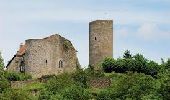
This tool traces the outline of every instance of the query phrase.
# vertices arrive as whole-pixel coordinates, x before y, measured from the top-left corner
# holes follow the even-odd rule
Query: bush
[[[1,94],[0,99],[3,100],[32,100],[32,96],[27,92],[22,90],[17,90],[9,89],[5,91]]]
[[[76,85],[80,86],[84,88],[87,88],[88,87],[87,83],[88,77],[86,73],[84,72],[86,71],[80,70],[79,70],[74,73],[72,75],[73,80],[75,81]]]
[[[88,79],[96,77],[104,77],[104,72],[101,70],[94,70],[94,67],[93,66],[89,66],[88,68],[83,71],[86,73],[86,74],[88,78]]]
[[[170,96],[170,75],[167,80],[166,78],[164,81],[163,81],[159,90],[159,95],[160,93],[163,98],[163,100],[169,100]]]
[[[113,97],[112,99],[111,93],[112,95],[113,93],[113,92],[109,90],[105,90],[103,91],[102,91],[98,94],[97,95],[96,100],[112,100],[117,99]]]
[[[128,98],[140,100],[142,97],[156,91],[155,86],[156,82],[151,76],[147,76],[143,74],[133,73],[128,73],[126,76],[126,77],[119,81],[116,89],[117,93],[116,91],[117,95],[115,96],[118,97],[122,99]]]
[[[4,67],[4,61],[1,55],[1,51],[0,54],[0,69],[1,71]]]
[[[71,77],[71,75],[67,73],[63,73],[63,74],[50,78],[45,85],[45,89],[46,88],[48,92],[49,90],[52,94],[56,94],[62,92],[63,89],[64,91],[64,89],[69,87],[73,84],[75,84],[75,83]]]
[[[65,90],[62,95],[63,95],[63,100],[87,100],[91,99],[91,96],[89,92],[81,87],[73,85],[74,86],[72,86],[69,88],[65,89]]]
[[[49,91],[42,90],[40,93],[40,94],[38,98],[38,100],[63,100],[61,98],[63,97],[60,95],[53,94]]]
[[[0,83],[0,93],[1,93],[6,89],[10,87],[10,83],[8,82],[9,81],[4,78],[1,78]]]
[[[150,75],[154,77],[156,76],[158,72],[161,68],[156,62],[147,60],[143,55],[139,54],[134,55],[132,59],[130,52],[129,54],[129,51],[126,51],[124,55],[124,58],[119,58],[116,60],[113,58],[105,58],[102,64],[102,68],[104,72],[109,73],[113,72],[114,71],[118,73],[126,73],[128,71],[136,72],[141,73],[145,73],[146,75]],[[165,66],[168,66],[168,61],[167,64],[164,65],[165,68],[168,68]]]
[[[115,60],[112,58],[105,58],[102,64],[102,69],[105,71],[103,72],[110,73],[112,72],[115,65],[113,64],[115,64]]]
[[[10,81],[21,81],[29,79],[33,78],[31,76],[31,75],[25,73],[21,73],[17,72],[19,73],[15,72],[6,72],[6,73],[5,77]]]
[[[10,87],[10,83],[9,82],[6,78],[5,76],[5,72],[4,71],[0,69],[0,93],[1,93],[6,89]]]

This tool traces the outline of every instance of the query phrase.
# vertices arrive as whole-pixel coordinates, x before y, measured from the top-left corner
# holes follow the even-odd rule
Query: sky
[[[159,63],[161,58],[165,59],[170,58],[170,0],[0,0],[0,50],[5,61],[5,65],[14,55],[19,47],[20,43],[24,43],[25,39],[30,39],[43,38],[55,34],[59,34],[64,37],[72,41],[73,45],[77,49],[78,53],[77,53],[80,63],[82,67],[87,67],[89,60],[89,22],[99,19],[105,20],[110,19],[114,21],[114,27],[113,25],[114,33],[114,45],[113,43],[114,51],[114,58],[118,58],[122,56],[125,50],[130,50],[132,54],[138,53],[142,54],[147,58],[155,61]]]

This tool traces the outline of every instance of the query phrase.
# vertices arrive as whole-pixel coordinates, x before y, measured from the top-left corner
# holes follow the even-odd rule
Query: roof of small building
[[[16,55],[19,56],[23,56],[21,55],[25,54],[26,49],[26,45],[21,44],[19,50]]]

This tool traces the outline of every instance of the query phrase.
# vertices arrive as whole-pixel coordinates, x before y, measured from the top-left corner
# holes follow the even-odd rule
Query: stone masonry
[[[94,68],[98,70],[99,67],[101,63],[104,58],[109,57],[113,57],[113,21],[111,20],[95,20],[97,21],[90,22],[89,27],[89,65],[94,67]]]
[[[34,79],[35,78],[39,78],[44,75],[49,75],[53,74],[57,75],[62,73],[65,72],[71,72],[75,71],[77,67],[80,67],[78,59],[76,55],[76,51],[77,52],[70,41],[61,36],[56,34],[49,37],[47,37],[43,39],[30,39],[26,40],[24,45],[21,45],[19,50],[17,53],[8,64],[7,66],[7,70],[12,71],[28,73],[32,75]]]
[[[61,36],[56,34],[42,39],[29,39],[25,41],[25,44],[21,44],[19,50],[9,62],[7,66],[7,70],[12,71],[27,73],[31,74],[34,78],[39,78],[44,75],[49,75],[53,74],[57,75],[61,73],[67,72],[71,72],[75,71],[77,67],[81,67],[80,66],[76,53],[77,52],[70,41]],[[113,21],[111,20],[95,20],[97,21],[90,22],[89,25],[89,65],[94,67],[95,70],[98,70],[101,63],[106,57],[113,57]]]

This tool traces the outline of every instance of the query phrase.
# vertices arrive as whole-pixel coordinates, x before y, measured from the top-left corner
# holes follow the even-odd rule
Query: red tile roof
[[[19,56],[21,56],[25,53],[26,49],[26,45],[21,44],[19,50],[16,55]]]

